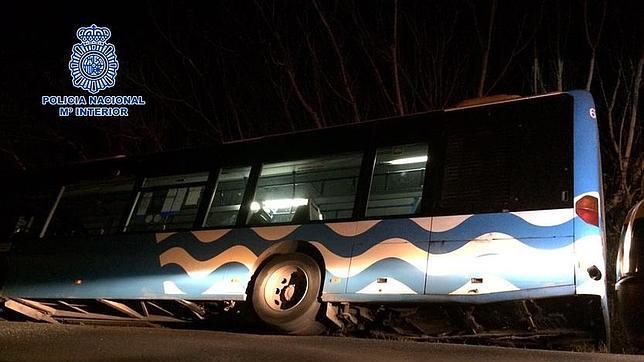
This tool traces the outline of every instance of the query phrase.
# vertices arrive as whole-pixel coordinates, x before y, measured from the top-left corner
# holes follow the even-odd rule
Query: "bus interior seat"
[[[295,211],[291,220],[292,223],[299,224],[306,223],[315,220],[321,220],[321,213],[319,208],[310,198],[306,205],[302,205],[297,207]]]
[[[261,209],[254,213],[251,217],[248,223],[248,224],[252,225],[265,224],[270,224],[272,220],[272,217],[270,213],[266,210],[262,208]]]

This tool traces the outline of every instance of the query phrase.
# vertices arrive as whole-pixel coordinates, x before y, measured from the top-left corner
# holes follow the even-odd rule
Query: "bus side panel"
[[[349,275],[349,267],[357,223],[349,223],[272,226],[249,228],[149,234],[131,234],[85,238],[23,240],[16,242],[10,262],[9,278],[3,291],[3,296],[30,298],[61,298],[168,299],[223,300],[245,300],[247,286],[257,265],[258,257],[276,244],[286,241],[306,241],[318,249],[324,258],[326,267],[323,293],[344,295]],[[370,241],[387,236],[375,229],[362,231]]]
[[[272,246],[284,241],[307,241],[318,249],[324,258],[326,267],[324,293],[345,294],[357,222],[348,223],[272,226],[249,228],[149,234],[131,234],[83,238],[22,240],[15,243],[10,262],[9,278],[3,291],[3,296],[30,298],[61,298],[169,299],[234,300],[245,300],[247,286],[257,265],[258,258]],[[360,231],[369,239],[375,240],[386,235],[376,229]]]
[[[15,241],[10,255],[8,276],[2,295],[9,297],[36,298],[124,298],[158,297],[163,295],[160,282],[158,261],[155,250],[155,242],[151,235],[120,235],[111,237],[95,237],[63,239],[27,239]]]
[[[267,250],[286,242],[298,241],[308,242],[318,250],[324,259],[325,264],[323,293],[332,294],[345,294],[349,273],[349,267],[357,223],[352,222],[344,223],[273,226],[266,226],[238,229],[210,230],[178,233],[158,234],[159,244],[158,256],[161,269],[163,289],[166,297],[178,297],[191,299],[220,300],[228,299],[241,300],[245,299],[248,285],[261,257],[266,257],[265,253],[282,253],[282,250]]]
[[[466,295],[475,298],[480,295],[496,293],[493,300],[498,301],[516,299],[520,294],[507,292],[544,288],[543,296],[548,297],[547,288],[574,285],[574,268],[572,234],[573,209],[558,209],[553,210],[433,217],[428,265],[426,294],[437,295]],[[553,293],[561,294],[553,289]]]
[[[76,238],[56,241],[39,239],[18,243],[12,256],[10,277],[6,289],[7,296],[33,298],[108,298],[131,299],[179,298],[213,300],[245,298],[246,288],[259,257],[270,247],[283,241],[306,241],[316,247],[324,259],[326,269],[323,293],[330,295],[356,295],[369,296],[369,300],[391,300],[392,296],[432,294],[453,295],[469,295],[471,289],[477,289],[475,295],[572,284],[572,265],[565,262],[571,246],[571,223],[554,218],[569,218],[570,210],[550,210],[539,212],[488,214],[427,218],[378,220],[330,224],[317,224],[151,234],[137,234],[89,238]],[[430,229],[434,240],[428,254]]]
[[[163,294],[167,298],[210,299],[216,300],[225,299],[243,299],[247,281],[250,277],[250,271],[256,259],[256,255],[262,252],[267,246],[248,229],[233,230],[229,229],[217,230],[156,234],[158,245],[155,255],[159,264],[159,273],[162,277]]]
[[[369,295],[371,300],[375,301],[386,300],[381,298],[387,295],[422,295],[424,291],[429,242],[430,218],[399,219],[379,220],[358,222],[358,230],[366,230],[355,236],[348,281],[347,294]]]
[[[327,295],[342,295],[353,294],[370,295],[370,300],[379,300],[379,296],[398,294],[423,294],[429,237],[430,218],[396,219],[338,223],[283,226],[265,226],[246,229],[200,231],[160,236],[162,249],[160,256],[161,266],[168,278],[163,281],[165,294],[195,299],[225,299],[237,294],[235,299],[244,298],[247,285],[261,255],[269,248],[282,242],[301,241],[309,243],[315,247],[323,257],[325,266],[323,293]],[[224,274],[224,279],[208,286],[197,287],[199,274],[214,273],[223,268],[229,268]]]

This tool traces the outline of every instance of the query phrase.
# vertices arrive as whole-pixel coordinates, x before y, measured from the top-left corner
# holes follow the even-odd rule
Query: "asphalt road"
[[[301,337],[246,334],[196,330],[182,330],[159,328],[54,325],[38,323],[0,322],[0,361],[59,361],[80,360],[103,361],[139,361],[143,360],[166,361],[335,361],[479,361],[644,361],[643,356],[579,353],[477,346],[334,337]]]

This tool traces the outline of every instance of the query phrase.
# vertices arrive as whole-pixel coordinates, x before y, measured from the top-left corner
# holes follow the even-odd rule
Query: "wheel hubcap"
[[[308,289],[308,276],[302,269],[295,266],[283,266],[274,271],[269,277],[264,290],[264,297],[267,304],[270,308],[276,311],[287,311],[297,306],[304,298]]]

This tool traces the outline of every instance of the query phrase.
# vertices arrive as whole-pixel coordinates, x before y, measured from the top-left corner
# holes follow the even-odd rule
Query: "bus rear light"
[[[586,195],[578,200],[575,205],[576,213],[582,220],[589,224],[597,226],[599,225],[599,219],[598,198],[588,195]]]

